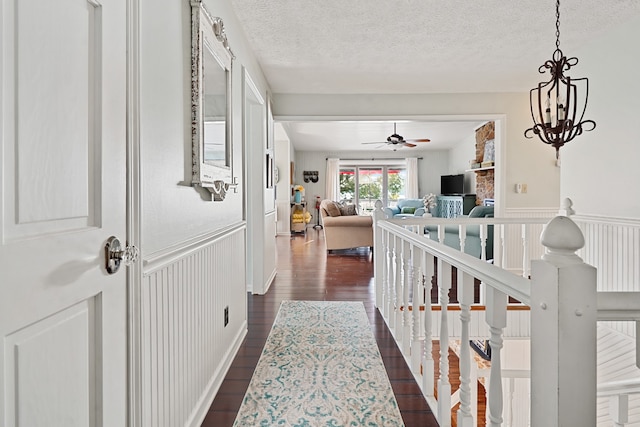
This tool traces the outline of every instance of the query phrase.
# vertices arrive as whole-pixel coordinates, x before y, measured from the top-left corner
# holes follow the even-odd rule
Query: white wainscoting
[[[276,212],[275,210],[265,215],[265,227],[264,258],[263,268],[264,268],[263,276],[265,281],[263,287],[265,293],[267,292],[276,275],[276,216]]]
[[[502,263],[502,267],[519,275],[522,275],[523,267],[523,261],[522,259],[524,250],[522,226],[517,225],[505,225],[503,234],[504,236],[506,252]],[[551,219],[558,214],[558,208],[512,208],[505,211],[505,217],[512,218],[547,218]],[[532,224],[527,227],[528,239],[528,245],[529,259],[533,260],[540,259],[544,252],[544,248],[540,242],[540,236],[543,229],[544,225],[540,224]],[[501,232],[500,227],[496,227],[494,237],[498,243],[501,238]],[[494,252],[496,255],[501,253],[499,250]]]
[[[141,335],[143,339],[140,349],[142,396],[142,425],[152,427],[199,426],[207,411],[247,331],[247,303],[245,269],[245,239],[246,227],[244,223],[219,232],[198,238],[146,259],[141,292]],[[224,326],[224,308],[229,306],[229,324]]]
[[[598,291],[640,291],[640,220],[623,218],[576,215],[571,217],[581,229],[585,237],[585,247],[577,253],[587,263],[597,268],[597,275]],[[635,322],[602,322],[620,332],[632,337],[636,337]]]
[[[530,310],[507,310],[507,325],[503,332],[503,338],[530,338]],[[483,310],[472,310],[471,315],[469,335],[471,339],[488,339],[490,335],[489,327],[485,319],[487,313]],[[460,321],[460,310],[449,310],[447,314],[449,333],[449,339],[460,339],[462,323]],[[440,335],[441,313],[438,309],[438,311],[432,311],[432,336],[435,340]]]
[[[278,236],[291,236],[290,227],[291,203],[289,200],[276,200],[277,218],[277,227],[276,232]]]

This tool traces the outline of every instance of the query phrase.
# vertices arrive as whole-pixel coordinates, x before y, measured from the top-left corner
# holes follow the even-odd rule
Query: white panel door
[[[126,0],[0,0],[0,270],[0,425],[7,427],[103,427],[127,426],[127,364],[126,271],[110,275],[105,270],[104,244],[112,234],[125,241],[126,179]]]

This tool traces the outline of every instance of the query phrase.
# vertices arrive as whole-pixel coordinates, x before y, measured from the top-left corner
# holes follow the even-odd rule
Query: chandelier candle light
[[[531,89],[530,94],[531,115],[535,125],[524,132],[524,136],[529,139],[536,135],[546,144],[552,145],[556,150],[556,158],[559,158],[559,148],[584,131],[591,131],[597,126],[593,120],[583,120],[587,105],[589,84],[587,78],[577,78],[573,79],[563,73],[577,64],[579,60],[575,57],[567,58],[560,49],[560,1],[556,0],[556,47],[551,60],[547,60],[538,70],[542,74],[548,70],[552,78],[547,82],[540,82],[536,88]],[[584,101],[578,101],[578,84],[583,88]],[[576,117],[579,111],[581,116]]]

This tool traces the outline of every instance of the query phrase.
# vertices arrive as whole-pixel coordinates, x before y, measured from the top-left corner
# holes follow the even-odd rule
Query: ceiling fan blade
[[[417,145],[410,143],[409,143],[405,141],[404,144],[406,146],[412,148],[417,146]]]
[[[420,143],[421,142],[429,142],[432,140],[425,138],[421,138],[423,139],[405,139],[405,141],[416,142]]]
[[[374,142],[363,142],[360,144],[386,144],[389,142],[385,141],[378,141]]]

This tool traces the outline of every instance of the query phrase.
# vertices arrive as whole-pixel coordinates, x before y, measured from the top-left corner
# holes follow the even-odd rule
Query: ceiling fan
[[[414,142],[420,143],[421,142],[430,142],[430,139],[425,138],[415,139],[405,139],[402,135],[397,134],[396,128],[396,124],[394,121],[394,133],[388,137],[387,137],[386,141],[369,142],[365,142],[361,144],[381,144],[383,143],[392,146],[395,150],[399,146],[403,146],[411,148],[418,146]]]

